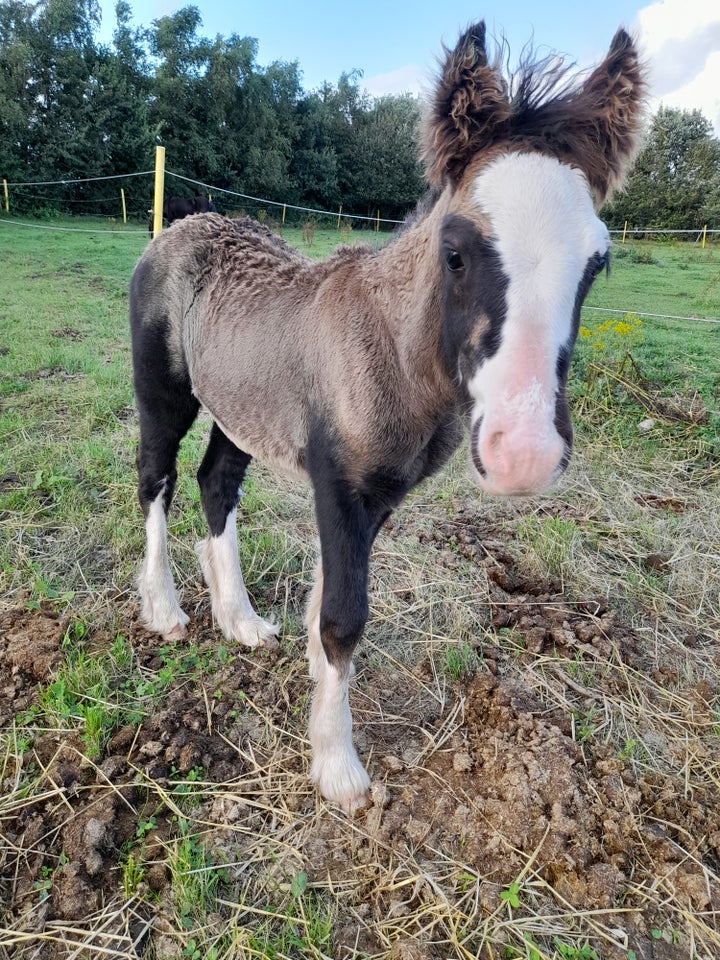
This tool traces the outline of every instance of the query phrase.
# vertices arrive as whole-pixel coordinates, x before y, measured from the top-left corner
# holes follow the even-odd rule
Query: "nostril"
[[[484,437],[481,445],[479,454],[484,462],[486,469],[493,473],[502,472],[509,468],[508,457],[508,452],[506,441],[506,434],[504,431],[496,430]]]
[[[501,449],[503,434],[502,432],[496,432],[487,440],[489,452],[495,455],[499,454]]]

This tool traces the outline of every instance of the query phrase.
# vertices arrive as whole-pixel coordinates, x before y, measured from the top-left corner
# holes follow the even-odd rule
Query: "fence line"
[[[256,203],[315,215],[376,223],[403,224],[405,220],[398,220],[376,216],[343,213],[341,206],[339,211],[330,211],[257,197],[197,180],[166,170],[165,175],[203,189],[214,194],[219,193]],[[87,183],[154,175],[155,171],[151,170],[136,173],[90,178],[67,179],[48,181],[31,181],[15,182],[7,181],[6,187],[14,187],[68,185],[80,183]],[[62,203],[91,203],[96,201],[88,200],[63,200]],[[52,200],[56,198],[33,197],[27,194],[20,194],[27,199],[41,199]],[[109,197],[104,200],[96,202],[109,202]]]
[[[109,197],[90,199],[67,199],[63,198],[60,202],[70,205],[83,204],[93,204],[100,205],[102,204],[117,203],[117,198],[113,196]],[[58,198],[46,195],[30,194],[22,191],[14,190],[14,196],[29,200],[38,200],[56,202]]]
[[[113,175],[89,178],[66,179],[50,181],[37,181],[7,182],[7,187],[30,186],[69,185],[71,184],[113,180],[152,175],[154,170],[133,173]]]
[[[379,220],[383,223],[402,224],[406,222],[405,220],[395,220],[381,217],[342,213],[342,208],[338,211],[329,211],[307,207],[260,198],[223,188],[192,179],[166,169],[166,176],[175,178],[202,188],[213,193],[222,193],[265,205],[336,218],[344,218],[367,221],[375,223]]]
[[[658,319],[663,319],[693,321],[720,324],[720,319],[714,318],[690,317],[686,316],[664,315],[640,311],[632,309],[625,309],[625,310],[601,307],[596,307],[584,305],[580,309],[598,312],[617,314],[624,316],[630,314],[640,317],[644,317]]]
[[[720,229],[706,229],[702,228],[682,229],[644,228],[628,229],[614,228],[608,231],[612,234],[657,234],[696,234],[700,235],[704,232],[708,234],[720,233]]]
[[[402,224],[407,221],[373,216],[344,213],[341,206],[339,211],[330,211],[261,198],[217,186],[166,170],[166,175],[216,194],[219,193],[256,203],[321,216],[354,220],[376,223]],[[66,179],[50,181],[6,181],[6,187],[66,185],[114,180],[154,175],[154,169],[140,172],[88,178]],[[720,228],[705,229],[701,228],[683,229],[639,228],[628,229],[612,228],[609,234],[640,235],[655,235],[708,234],[720,234]],[[95,202],[93,201],[66,201],[61,202]]]
[[[128,229],[116,230],[110,229],[106,226],[94,228],[83,228],[61,227],[49,225],[25,222],[0,218],[0,224],[25,228],[57,232],[69,232],[95,234],[100,233],[115,236],[135,236],[142,235],[147,237],[147,230],[126,230]]]

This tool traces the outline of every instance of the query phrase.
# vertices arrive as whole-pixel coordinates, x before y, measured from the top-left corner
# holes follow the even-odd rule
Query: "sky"
[[[363,0],[362,4],[351,0],[294,0],[236,0],[194,0],[204,21],[199,33],[206,37],[238,35],[257,38],[259,45],[257,61],[262,67],[276,60],[299,62],[304,90],[318,88],[324,81],[337,82],[341,73],[356,69],[362,72],[362,84],[372,95],[407,92],[420,93],[428,88],[436,71],[442,43],[452,47],[460,30],[484,17],[490,34],[508,39],[513,64],[529,40],[541,56],[556,51],[582,68],[601,60],[617,27],[623,25],[636,35],[650,70],[650,107],[654,112],[659,105],[702,111],[720,137],[720,3],[715,0],[662,0],[644,4],[639,0],[604,0],[598,4],[577,0],[504,0],[479,4],[458,0],[447,6],[440,0]],[[145,26],[189,4],[193,0],[129,0],[136,24]],[[115,24],[114,0],[100,0],[103,20],[99,39],[110,42]]]

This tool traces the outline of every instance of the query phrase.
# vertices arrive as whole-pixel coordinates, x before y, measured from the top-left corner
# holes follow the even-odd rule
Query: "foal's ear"
[[[422,152],[428,179],[432,187],[441,190],[448,182],[457,183],[470,160],[484,146],[492,140],[491,131],[494,125],[508,119],[509,109],[506,86],[498,69],[488,63],[485,40],[485,22],[481,21],[461,35],[454,50],[445,49],[445,59],[424,123]]]
[[[646,87],[643,68],[634,42],[625,30],[621,29],[615,34],[606,58],[588,77],[571,101],[566,133],[575,161],[587,175],[598,208],[621,183],[640,146],[643,122]]]

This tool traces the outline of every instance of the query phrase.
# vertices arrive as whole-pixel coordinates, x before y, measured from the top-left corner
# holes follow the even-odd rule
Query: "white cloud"
[[[411,64],[388,73],[379,74],[364,80],[363,85],[371,95],[377,97],[404,93],[421,94],[427,89],[429,79],[423,69],[415,65]]]
[[[638,33],[651,71],[651,105],[654,110],[660,104],[685,109],[699,109],[714,125],[716,134],[720,136],[720,9],[716,3],[709,3],[705,0],[659,0],[639,10],[637,18]]]

